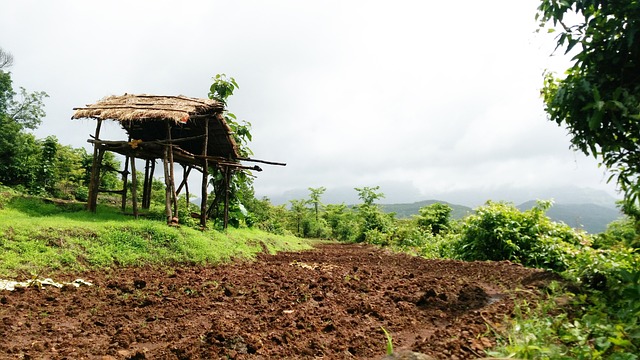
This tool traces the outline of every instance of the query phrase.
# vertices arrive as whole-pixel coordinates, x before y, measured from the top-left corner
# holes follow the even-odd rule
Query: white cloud
[[[223,72],[236,78],[241,86],[229,103],[231,112],[253,123],[255,157],[287,162],[286,168],[265,166],[255,182],[258,194],[271,195],[307,186],[350,187],[387,181],[410,182],[422,191],[550,184],[563,185],[574,184],[611,190],[613,185],[604,185],[602,172],[593,160],[571,152],[566,131],[545,120],[538,91],[544,67],[556,68],[567,60],[549,59],[551,37],[534,34],[536,1],[463,1],[453,2],[395,1],[223,1],[145,2],[113,1],[100,3],[66,0],[54,2],[6,2],[0,15],[0,45],[16,57],[12,70],[14,85],[48,92],[47,117],[37,136],[55,135],[64,143],[82,147],[93,129],[92,121],[69,121],[73,107],[91,103],[107,95],[127,93],[180,94],[205,97],[213,75]],[[120,132],[115,125],[104,133],[116,138]]]

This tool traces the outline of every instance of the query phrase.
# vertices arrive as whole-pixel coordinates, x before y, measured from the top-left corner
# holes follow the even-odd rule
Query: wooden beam
[[[135,163],[135,157],[132,156],[131,159],[132,185],[131,187],[132,201],[133,215],[136,220],[138,217],[137,190],[137,177]]]
[[[286,166],[286,163],[275,162],[271,161],[262,160],[247,158],[239,157],[238,160],[253,162],[263,163],[265,164],[282,166]]]

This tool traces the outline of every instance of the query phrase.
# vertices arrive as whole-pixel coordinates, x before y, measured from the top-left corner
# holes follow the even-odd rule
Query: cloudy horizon
[[[74,109],[113,94],[136,93],[206,97],[213,76],[221,72],[235,78],[240,86],[229,102],[228,110],[252,123],[254,139],[250,146],[258,159],[286,162],[287,167],[265,166],[255,181],[256,195],[271,197],[310,187],[345,188],[394,183],[404,184],[414,195],[428,197],[459,191],[491,191],[575,186],[596,189],[615,195],[615,185],[605,183],[608,176],[595,160],[569,149],[570,139],[564,130],[546,119],[539,93],[544,69],[561,70],[567,59],[551,56],[553,37],[536,33],[535,11],[539,1],[465,1],[450,3],[359,1],[227,1],[144,2],[89,3],[77,0],[51,2],[1,0],[0,47],[14,55],[15,62],[11,69],[14,88],[48,92],[45,120],[35,133],[38,138],[55,135],[62,144],[90,149],[86,141],[96,125],[92,120],[69,120]],[[107,125],[102,138],[117,139],[122,133],[116,124]]]

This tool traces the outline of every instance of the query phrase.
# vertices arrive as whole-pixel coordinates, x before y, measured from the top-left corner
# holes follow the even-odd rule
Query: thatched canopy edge
[[[176,122],[185,122],[192,116],[203,116],[212,115],[224,111],[224,105],[216,100],[196,98],[191,98],[184,96],[162,96],[142,94],[142,95],[125,94],[121,96],[108,96],[93,104],[82,107],[74,108],[72,119],[90,118],[101,119],[109,119],[117,121],[133,121],[172,120]]]

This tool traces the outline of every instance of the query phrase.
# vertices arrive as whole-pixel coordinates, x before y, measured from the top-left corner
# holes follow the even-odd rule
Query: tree
[[[38,166],[37,162],[40,152],[40,148],[34,136],[25,130],[33,130],[38,126],[45,115],[43,99],[49,95],[43,92],[28,93],[24,88],[20,88],[20,100],[15,99],[17,94],[13,91],[11,73],[1,70],[11,65],[13,61],[13,56],[0,48],[0,130],[0,178],[0,183],[8,185],[20,185],[31,191],[37,191]]]
[[[302,222],[308,211],[308,208],[305,206],[309,203],[305,200],[290,200],[291,208],[291,213],[296,226],[297,232],[298,235],[302,235],[301,226]]]
[[[420,227],[427,228],[430,230],[433,235],[437,235],[444,231],[448,230],[450,226],[450,216],[453,209],[449,205],[440,203],[435,203],[421,208],[420,207],[417,222]]]
[[[315,212],[315,220],[318,221],[319,219],[319,209],[322,205],[321,201],[320,200],[321,195],[326,191],[326,187],[313,188],[309,187],[308,189],[310,192],[310,203],[313,204]]]
[[[13,55],[5,51],[1,48],[0,49],[0,69],[12,66],[13,62]]]
[[[363,203],[357,206],[357,215],[361,221],[361,226],[360,231],[355,241],[361,242],[367,240],[367,237],[384,237],[383,235],[390,231],[393,215],[384,214],[375,202],[375,201],[384,197],[384,193],[377,191],[381,188],[378,186],[374,187],[353,188],[358,192],[359,197]],[[384,243],[385,240],[380,241],[376,240],[375,243]]]
[[[567,128],[572,137],[572,147],[598,159],[613,173],[611,180],[615,177],[620,190],[624,193],[625,202],[637,203],[640,192],[640,5],[637,1],[621,0],[542,0],[536,17],[540,22],[541,27],[550,26],[549,32],[558,31],[556,50],[561,49],[567,53],[578,50],[563,78],[546,72],[542,93],[549,120]]]
[[[230,219],[231,225],[238,226],[243,215],[242,194],[252,193],[253,185],[253,178],[248,170],[242,171],[236,171],[228,170],[232,171],[229,182],[229,197]],[[237,146],[238,154],[242,157],[248,157],[254,154],[247,144],[252,140],[251,129],[251,123],[244,121],[238,122],[236,116],[232,112],[225,111],[224,116],[226,122],[232,130],[232,135]],[[224,74],[217,74],[214,78],[208,94],[209,98],[219,101],[226,106],[228,99],[239,86],[233,77],[228,77]],[[226,176],[217,168],[213,168],[211,181],[214,187],[214,201],[223,206],[223,202],[215,198],[224,196],[222,191],[225,187]],[[220,213],[220,209],[215,209],[215,213]]]

